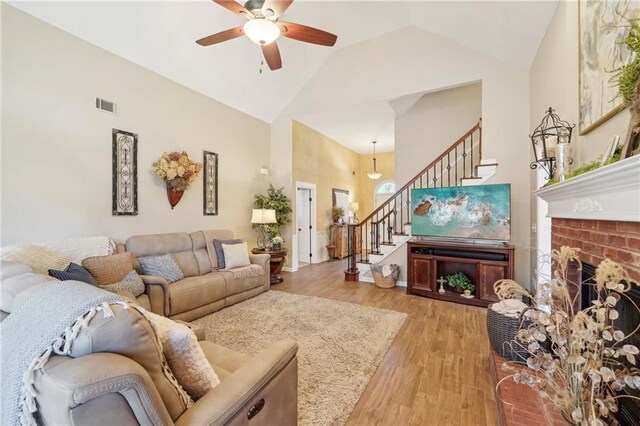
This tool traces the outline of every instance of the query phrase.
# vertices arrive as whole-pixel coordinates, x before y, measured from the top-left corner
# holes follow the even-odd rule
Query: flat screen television
[[[412,211],[411,218],[413,235],[417,236],[460,239],[509,241],[511,236],[510,195],[510,184],[487,185],[458,187],[427,188],[413,189],[411,193],[411,201]]]

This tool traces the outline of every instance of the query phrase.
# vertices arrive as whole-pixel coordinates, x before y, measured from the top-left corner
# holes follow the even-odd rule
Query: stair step
[[[496,163],[488,163],[486,164],[480,164],[475,166],[476,170],[480,167],[491,167],[498,166],[498,164]]]
[[[386,243],[382,242],[381,244],[380,242],[380,245],[389,246],[396,246],[396,244],[392,243]]]

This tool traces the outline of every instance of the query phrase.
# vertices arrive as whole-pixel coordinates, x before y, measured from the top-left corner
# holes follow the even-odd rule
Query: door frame
[[[310,196],[312,200],[310,204],[311,222],[312,227],[310,235],[311,263],[319,263],[317,241],[317,236],[318,232],[317,225],[317,189],[316,184],[305,182],[296,181],[295,184],[296,209],[298,205],[299,189],[310,190]],[[297,270],[299,266],[298,245],[298,219],[297,212],[296,210],[295,220],[295,238],[293,239],[295,242],[295,250],[292,249],[293,253],[292,258],[292,270]]]

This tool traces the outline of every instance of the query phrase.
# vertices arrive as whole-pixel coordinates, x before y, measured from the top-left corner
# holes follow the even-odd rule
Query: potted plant
[[[271,239],[272,249],[275,250],[280,250],[282,249],[282,245],[284,242],[284,238],[278,235]]]
[[[334,258],[335,256],[335,250],[336,248],[334,238],[333,228],[334,224],[330,224],[328,227],[328,244],[325,246],[328,252],[328,256],[330,260]]]
[[[633,154],[631,151],[631,140],[634,134],[640,126],[640,18],[635,18],[631,19],[626,19],[628,30],[627,36],[617,42],[624,45],[635,55],[634,59],[625,65],[614,70],[613,81],[618,87],[618,96],[622,98],[624,107],[629,107],[631,117],[626,137],[624,141],[624,146],[621,158],[625,158]]]
[[[464,293],[468,297],[472,295],[475,290],[475,286],[466,275],[462,272],[456,272],[458,273],[446,275],[447,283],[455,292],[460,293]]]
[[[344,215],[345,213],[343,208],[339,207],[333,207],[331,212],[332,218],[334,224],[338,224],[340,220]]]
[[[291,222],[290,215],[292,212],[291,201],[284,193],[284,188],[275,189],[271,184],[266,194],[257,194],[254,198],[254,207],[260,209],[271,209],[275,210],[277,223],[273,224],[261,225],[255,224],[254,228],[262,227],[263,225],[269,240],[271,240],[278,235],[280,227]]]

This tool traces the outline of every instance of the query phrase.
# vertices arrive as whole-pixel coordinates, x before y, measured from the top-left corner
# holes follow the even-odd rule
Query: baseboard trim
[[[286,272],[296,272],[298,269],[298,267],[293,268],[291,267],[283,267],[282,270]]]

